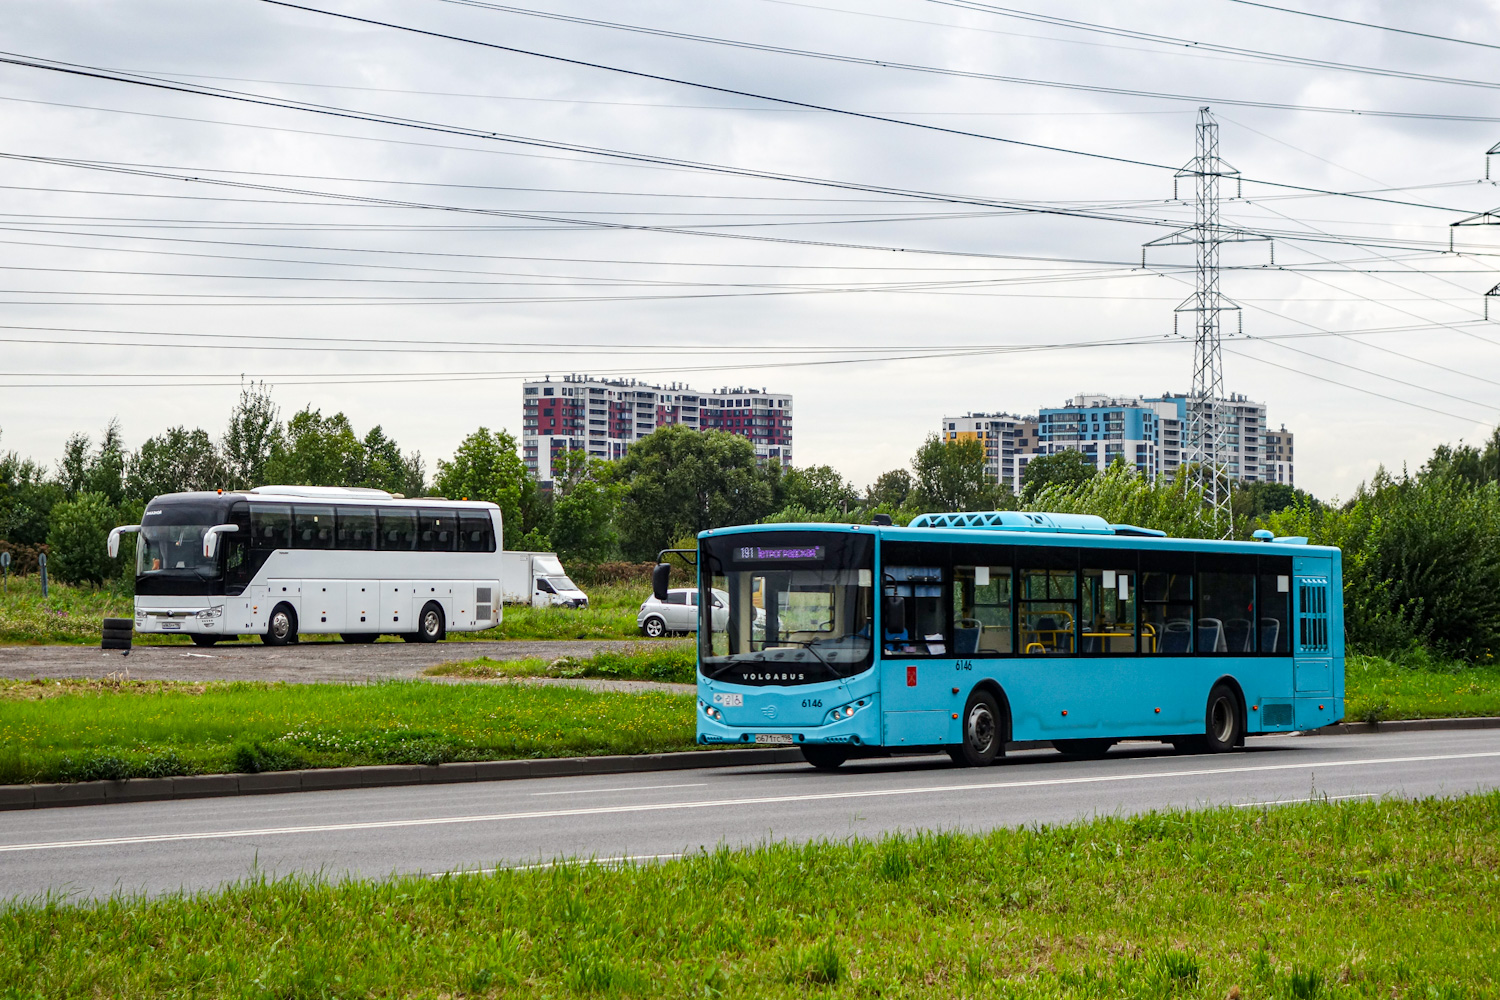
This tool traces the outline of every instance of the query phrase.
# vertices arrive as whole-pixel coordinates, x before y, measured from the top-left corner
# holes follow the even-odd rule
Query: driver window
[[[944,599],[946,581],[943,567],[934,565],[924,566],[887,566],[883,570],[883,591],[886,597],[898,598],[904,603],[904,628],[896,630],[885,628],[884,647],[887,652],[905,655],[946,656],[952,647],[948,635],[950,624],[947,604]]]

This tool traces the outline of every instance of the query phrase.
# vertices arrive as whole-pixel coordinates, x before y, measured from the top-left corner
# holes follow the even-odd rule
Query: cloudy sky
[[[1324,497],[1346,496],[1379,466],[1418,465],[1437,442],[1480,439],[1500,418],[1500,323],[1483,323],[1483,293],[1500,281],[1500,228],[1466,227],[1449,253],[1450,223],[1500,205],[1484,156],[1500,139],[1500,55],[1497,2],[1066,0],[1009,7],[959,0],[545,1],[519,8],[475,0],[309,0],[305,6],[252,0],[10,0],[0,76],[0,447],[54,462],[68,434],[120,420],[130,446],[177,423],[221,432],[242,378],[268,380],[286,416],[306,405],[348,414],[359,432],[376,423],[433,464],[479,424],[520,432],[520,378],[573,371],[794,392],[797,464],[831,463],[859,484],[904,463],[942,416],[976,410],[1030,413],[1079,393],[1154,394],[1191,385],[1190,317],[1174,337],[1173,308],[1192,290],[1191,247],[1140,249],[1192,220],[1192,204],[1173,200],[1173,170],[1192,158],[1199,105],[1212,107],[1224,157],[1245,179],[1225,188],[1224,223],[1256,238],[1224,247],[1222,289],[1243,307],[1226,319],[1226,383],[1298,434],[1297,483]]]

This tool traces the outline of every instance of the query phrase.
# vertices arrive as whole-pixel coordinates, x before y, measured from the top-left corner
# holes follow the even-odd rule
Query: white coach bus
[[[499,624],[502,526],[500,509],[492,503],[423,498],[408,500],[380,490],[330,487],[266,486],[244,491],[179,493],[156,497],[146,506],[141,524],[114,528],[108,542],[111,558],[118,555],[120,534],[139,531],[133,624],[138,633],[186,633],[200,646],[253,633],[271,646],[295,642],[299,633],[339,633],[346,642],[373,642],[380,634],[394,634],[410,641],[435,642],[449,631],[479,631]]]

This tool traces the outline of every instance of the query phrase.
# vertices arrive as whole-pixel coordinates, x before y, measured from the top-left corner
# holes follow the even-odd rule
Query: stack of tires
[[[101,648],[107,650],[114,649],[128,651],[132,648],[133,628],[133,620],[124,618],[104,618],[103,622]]]

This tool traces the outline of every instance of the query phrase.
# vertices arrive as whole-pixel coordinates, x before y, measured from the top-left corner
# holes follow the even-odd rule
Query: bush
[[[48,539],[49,573],[62,582],[99,584],[117,575],[119,567],[109,558],[106,546],[109,532],[120,523],[118,510],[103,495],[95,493],[80,493],[75,500],[59,502],[52,510]]]

